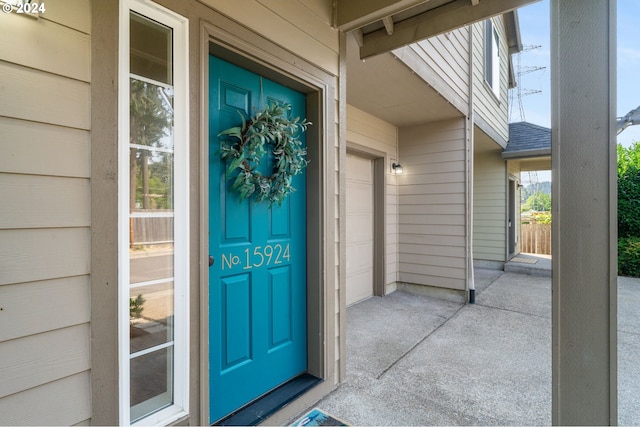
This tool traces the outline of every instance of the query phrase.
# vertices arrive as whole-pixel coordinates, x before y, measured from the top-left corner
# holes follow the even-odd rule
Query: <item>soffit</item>
[[[547,156],[543,157],[517,160],[519,163],[521,172],[533,171],[548,170],[552,170],[551,160],[551,156]]]
[[[456,109],[427,83],[391,53],[382,54],[363,61],[359,58],[357,41],[351,35],[347,39],[347,102],[357,108],[399,127],[411,126],[463,116],[461,112]]]
[[[499,155],[504,150],[501,146],[481,129],[478,126],[474,126],[474,153],[479,154],[477,153],[493,152]]]

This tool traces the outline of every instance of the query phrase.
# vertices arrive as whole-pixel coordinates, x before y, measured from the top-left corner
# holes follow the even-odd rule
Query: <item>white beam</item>
[[[360,55],[362,59],[380,54],[430,37],[444,33],[481,20],[510,11],[523,6],[540,0],[494,0],[481,2],[474,6],[467,0],[455,0],[440,7],[424,12],[413,17],[399,22],[395,22],[393,35],[388,35],[386,29],[383,29],[364,35],[364,44],[360,51]]]
[[[617,425],[617,208],[615,120],[616,112],[616,0],[551,0],[552,177],[553,187],[552,327],[553,333],[552,356],[552,420],[554,425]]]
[[[347,32],[381,20],[384,18],[406,10],[426,2],[427,0],[336,0],[336,25],[340,30]]]

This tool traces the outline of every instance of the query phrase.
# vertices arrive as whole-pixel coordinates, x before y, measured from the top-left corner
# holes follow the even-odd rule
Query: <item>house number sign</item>
[[[278,243],[274,245],[258,246],[244,249],[241,254],[235,254],[231,252],[226,254],[222,254],[222,270],[231,269],[237,266],[241,266],[245,270],[266,266],[282,264],[285,261],[290,262],[290,248],[289,244],[283,245]]]

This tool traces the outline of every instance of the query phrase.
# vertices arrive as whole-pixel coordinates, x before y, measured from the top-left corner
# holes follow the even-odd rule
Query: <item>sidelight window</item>
[[[135,0],[123,0],[121,12],[119,135],[119,191],[120,371],[120,423],[167,424],[187,415],[188,411],[188,174],[187,89],[187,19],[152,3]]]

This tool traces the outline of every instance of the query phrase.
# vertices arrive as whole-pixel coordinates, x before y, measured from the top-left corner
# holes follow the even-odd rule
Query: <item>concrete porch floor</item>
[[[477,296],[475,305],[464,305],[444,300],[397,291],[383,298],[374,297],[347,309],[347,379],[338,389],[314,405],[352,425],[549,425],[551,421],[551,278],[490,270],[476,269]],[[619,314],[618,354],[619,425],[639,425],[640,419],[640,325],[640,279],[619,278]]]

